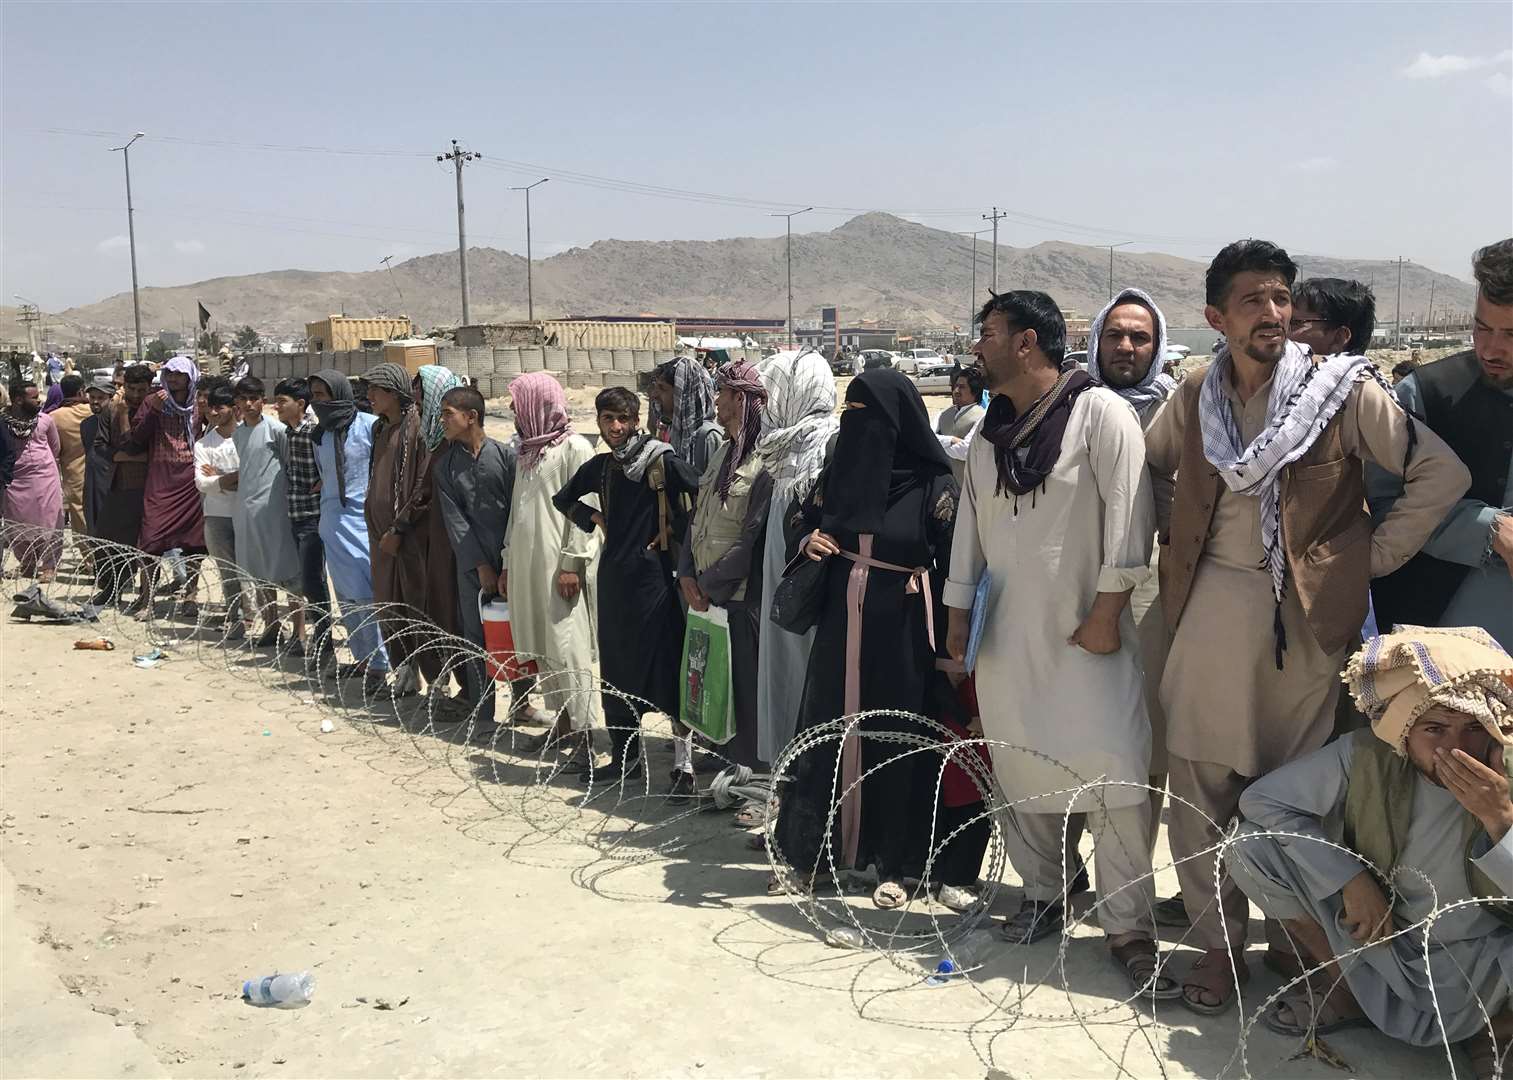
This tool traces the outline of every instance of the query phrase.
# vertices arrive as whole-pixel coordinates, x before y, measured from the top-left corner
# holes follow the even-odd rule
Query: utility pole
[[[998,290],[998,221],[1007,216],[1005,212],[1000,212],[995,205],[990,215],[982,215],[982,220],[988,220],[992,221],[993,245],[992,272],[992,290],[995,295]]]
[[[463,150],[455,139],[451,140],[452,151],[435,157],[437,161],[451,161],[455,166],[456,180],[460,277],[462,316],[462,325],[470,325],[466,246],[464,220],[464,206],[462,173],[464,164],[482,157],[480,153]]]
[[[1401,348],[1402,332],[1402,317],[1401,306],[1403,257],[1399,256],[1398,261],[1398,270],[1395,327],[1395,348]]]
[[[788,304],[788,335],[790,348],[795,347],[794,332],[793,309],[792,262],[791,237],[791,218],[814,209],[811,207],[789,213],[773,213],[768,215],[785,217],[787,225],[787,282]]]
[[[1108,298],[1112,300],[1114,293],[1114,250],[1120,247],[1127,246],[1134,242],[1123,242],[1116,244],[1108,245],[1109,249],[1109,266],[1108,289]]]
[[[528,321],[534,322],[533,292],[531,238],[530,193],[532,188],[548,182],[549,178],[543,178],[531,184],[520,187],[513,187],[509,190],[525,192],[525,200],[527,251]]]
[[[1428,313],[1426,321],[1426,328],[1425,333],[1426,337],[1433,332],[1433,308],[1434,300],[1435,282],[1431,277],[1431,289],[1429,298]]]
[[[977,302],[978,288],[977,284],[978,244],[977,237],[989,231],[985,229],[963,234],[972,236],[972,254],[971,291],[969,298],[968,317],[966,321],[967,336],[969,341],[975,337],[975,325],[978,308]]]
[[[404,300],[402,292],[396,281],[392,272],[391,260],[394,256],[390,255],[381,259],[380,262],[388,271],[389,278],[398,295],[401,308],[400,314],[403,314]]]
[[[143,137],[145,133],[139,131],[123,146],[111,148],[111,152],[122,151],[124,164],[128,215],[128,227],[135,330],[136,359],[139,363],[144,359],[136,256],[134,234],[134,211],[132,201],[129,162],[129,148],[134,142]]]
[[[41,325],[41,314],[39,305],[18,294],[13,294],[14,298],[21,301],[17,315],[18,321],[26,325],[28,343],[30,351],[38,353],[42,342]]]

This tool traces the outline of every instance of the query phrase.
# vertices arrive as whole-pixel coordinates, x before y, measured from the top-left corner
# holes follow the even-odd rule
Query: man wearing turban
[[[1490,1077],[1513,1032],[1513,903],[1513,804],[1509,794],[1508,745],[1513,739],[1513,660],[1483,629],[1400,626],[1396,632],[1369,640],[1347,665],[1344,681],[1372,724],[1258,779],[1239,800],[1243,824],[1228,854],[1230,873],[1251,901],[1282,922],[1295,949],[1272,947],[1266,962],[1295,981],[1262,1015],[1262,1023],[1283,1034],[1319,1035],[1350,1026],[1372,1027],[1414,1046],[1460,1043],[1478,1077]]]

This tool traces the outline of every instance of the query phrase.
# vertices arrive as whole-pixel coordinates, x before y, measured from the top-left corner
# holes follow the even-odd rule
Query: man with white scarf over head
[[[758,662],[758,754],[762,761],[774,762],[795,733],[803,686],[814,630],[798,636],[776,625],[770,619],[773,597],[787,561],[784,523],[791,503],[805,496],[824,465],[827,445],[838,429],[835,382],[828,365],[817,351],[771,357],[759,366],[768,394],[762,436],[757,448],[772,479],[771,514],[765,540]]]
[[[1206,272],[1206,319],[1227,339],[1210,366],[1190,373],[1146,433],[1148,465],[1157,479],[1177,478],[1169,505],[1157,499],[1162,608],[1172,639],[1159,693],[1167,721],[1171,849],[1192,929],[1188,939],[1204,951],[1184,980],[1184,1005],[1204,1015],[1226,1011],[1249,973],[1242,955],[1249,907],[1234,883],[1215,871],[1213,846],[1238,809],[1240,794],[1252,780],[1324,744],[1331,732],[1342,666],[1365,620],[1369,577],[1392,572],[1419,548],[1470,482],[1464,466],[1434,433],[1410,420],[1365,356],[1318,357],[1287,339],[1296,266],[1281,247],[1249,239],[1222,249]],[[1368,461],[1404,478],[1404,496],[1375,529],[1365,507],[1364,467]]]
[[[1117,293],[1091,322],[1088,340],[1087,371],[1095,383],[1106,386],[1133,407],[1144,431],[1149,429],[1178,384],[1164,369],[1167,329],[1164,314],[1149,294],[1138,288],[1126,288]],[[1135,586],[1129,603],[1136,625],[1145,682],[1145,701],[1152,732],[1150,783],[1152,789],[1152,822],[1150,842],[1154,847],[1166,777],[1165,718],[1160,702],[1159,688],[1169,642],[1158,594],[1158,555],[1152,555],[1150,576]],[[1185,912],[1168,900],[1166,915],[1158,904],[1157,922],[1186,924]],[[1153,478],[1153,494],[1158,503],[1171,503],[1171,484],[1167,478]],[[1075,850],[1075,836],[1069,841]]]

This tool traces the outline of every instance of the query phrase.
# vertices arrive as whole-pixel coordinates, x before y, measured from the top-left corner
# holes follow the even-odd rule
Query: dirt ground
[[[147,626],[117,618],[93,628],[0,624],[0,827],[5,975],[0,1012],[0,1073],[5,1076],[348,1077],[387,1076],[983,1077],[992,1067],[1012,1077],[1115,1076],[1217,1076],[1235,1053],[1239,1028],[1278,983],[1254,958],[1243,1012],[1201,1020],[1172,1002],[1138,1012],[1118,1003],[1128,992],[1091,926],[1076,928],[1059,969],[1056,938],[1025,948],[993,947],[981,981],[925,986],[914,958],[828,948],[792,903],[764,894],[768,865],[726,815],[668,806],[664,799],[598,788],[588,804],[580,784],[538,776],[534,760],[459,732],[425,731],[424,717],[398,722],[392,706],[336,710],[297,673],[210,644],[172,643],[166,664],[142,670],[131,659],[148,645]],[[1371,1033],[1345,1032],[1327,1040],[1362,1075],[1405,1078],[1444,1073],[1443,1052],[1408,1050]],[[309,968],[318,984],[311,1006],[289,1011],[256,1009],[238,999],[243,978]],[[1337,1077],[1320,1061],[1287,1061],[1297,1044],[1256,1028],[1246,1044],[1251,1076]],[[915,929],[954,915],[928,902],[906,917]],[[114,652],[72,651],[73,640],[100,634],[115,640]],[[665,739],[652,741],[654,792],[670,755]],[[855,908],[874,928],[895,925],[863,901]],[[1018,897],[1006,887],[995,907],[1012,911]]]

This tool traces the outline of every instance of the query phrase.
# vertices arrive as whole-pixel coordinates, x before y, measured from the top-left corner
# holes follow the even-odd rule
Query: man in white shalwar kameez
[[[1503,1057],[1503,1076],[1513,1064],[1507,1048],[1513,1035],[1513,812],[1506,756],[1513,738],[1513,659],[1481,628],[1438,629],[1400,625],[1394,633],[1370,639],[1347,666],[1344,679],[1373,728],[1355,731],[1254,781],[1239,800],[1243,824],[1227,855],[1231,876],[1250,900],[1284,923],[1297,954],[1270,957],[1270,966],[1292,970],[1295,982],[1262,1013],[1261,1022],[1281,1034],[1318,1037],[1346,1027],[1370,1026],[1411,1045],[1461,1044],[1477,1077],[1492,1077],[1494,1057]]]
[[[969,454],[953,541],[951,572],[943,597],[950,610],[949,648],[954,658],[965,658],[969,615],[980,575],[986,570],[991,583],[976,672],[983,733],[992,746],[993,770],[1013,808],[1009,855],[1024,884],[1025,903],[1003,929],[1006,939],[1025,945],[1062,928],[1068,881],[1063,834],[1069,813],[1093,834],[1099,919],[1115,958],[1142,996],[1168,998],[1181,993],[1175,981],[1160,973],[1151,909],[1154,899],[1147,839],[1151,807],[1146,788],[1151,738],[1128,595],[1147,574],[1155,524],[1140,424],[1130,406],[1079,369],[1061,372],[1065,325],[1055,302],[1042,292],[1016,291],[997,295],[983,308],[977,351],[995,396]]]
[[[556,376],[540,371],[520,376],[508,386],[519,439],[518,460],[503,558],[515,650],[534,659],[538,666],[534,689],[541,694],[555,727],[546,738],[560,738],[569,731],[586,733],[604,728],[601,700],[594,678],[595,651],[590,599],[585,591],[603,545],[597,533],[584,533],[552,505],[553,497],[595,453],[586,439],[571,430],[565,396]]]

